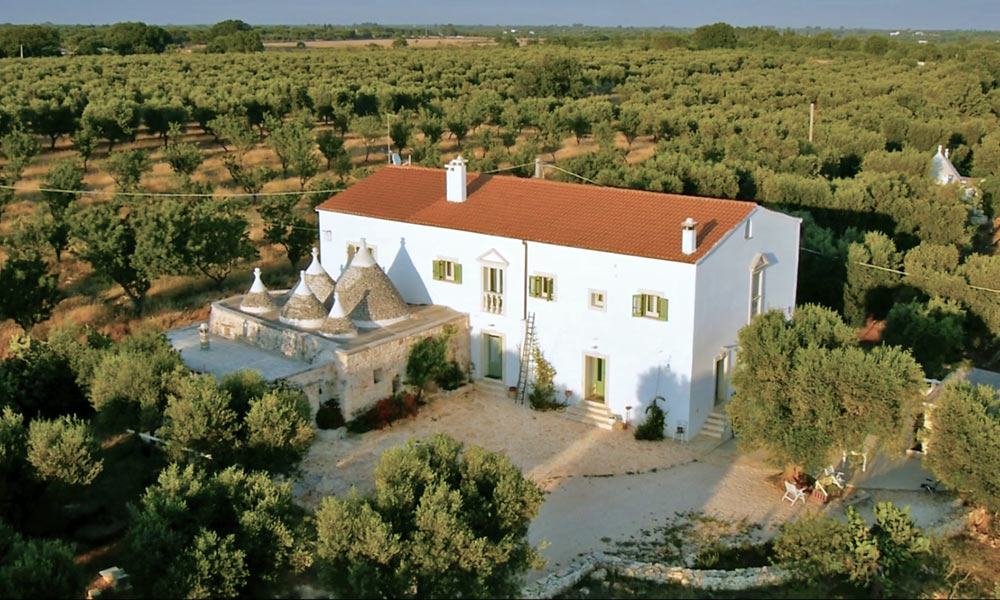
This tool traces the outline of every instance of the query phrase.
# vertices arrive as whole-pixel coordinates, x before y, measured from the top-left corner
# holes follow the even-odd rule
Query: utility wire
[[[282,192],[237,193],[227,194],[201,193],[190,193],[178,192],[174,193],[158,192],[130,192],[99,190],[72,190],[49,188],[39,188],[35,189],[19,188],[12,185],[0,185],[0,189],[8,189],[16,191],[28,192],[32,191],[86,195],[97,195],[143,197],[216,197],[220,195],[231,198],[248,197],[297,195],[330,194],[342,192],[344,188],[325,190],[306,190]]]
[[[905,277],[912,275],[904,271],[863,262],[855,261],[853,264],[886,272],[897,274]],[[972,289],[1000,294],[1000,289],[994,289],[975,285],[963,282],[962,285]],[[829,255],[824,253],[800,246],[799,250],[832,259],[838,259],[839,257]]]

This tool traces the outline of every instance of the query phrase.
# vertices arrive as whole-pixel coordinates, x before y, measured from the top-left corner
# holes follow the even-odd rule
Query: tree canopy
[[[883,448],[901,448],[921,387],[923,372],[908,352],[895,347],[879,346],[867,352],[859,346],[854,333],[834,311],[808,304],[798,308],[789,320],[779,311],[771,311],[758,316],[739,333],[740,352],[732,380],[734,394],[727,410],[741,446],[746,450],[765,449],[773,462],[780,466],[794,466],[811,471],[831,460],[842,451],[861,449],[872,435]]]
[[[427,440],[415,441],[383,453],[376,471],[376,489],[372,496],[353,495],[346,499],[326,497],[317,513],[317,556],[321,580],[338,594],[367,597],[507,597],[516,591],[522,573],[538,562],[537,551],[526,542],[528,523],[536,515],[543,499],[540,490],[505,457],[474,446],[466,447],[442,433]]]

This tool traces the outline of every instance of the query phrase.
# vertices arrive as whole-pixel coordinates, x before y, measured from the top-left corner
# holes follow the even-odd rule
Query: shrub
[[[435,378],[435,381],[440,388],[446,390],[453,390],[459,388],[466,381],[466,376],[464,371],[457,361],[449,361],[438,373]]]
[[[664,430],[666,413],[658,405],[658,401],[664,399],[661,397],[655,397],[651,405],[646,409],[647,417],[645,421],[635,429],[635,439],[647,441],[655,441],[664,439]]]
[[[544,357],[536,345],[533,349],[533,359],[535,367],[535,380],[528,396],[531,409],[543,411],[564,408],[567,404],[557,401],[556,392],[553,381],[556,371]]]
[[[401,393],[380,400],[371,407],[357,416],[346,424],[348,431],[355,433],[363,433],[374,430],[381,430],[397,420],[417,415],[419,408],[419,400],[411,394]]]
[[[316,424],[318,428],[326,430],[337,429],[344,426],[345,422],[341,410],[338,399],[334,398],[323,403],[319,408],[316,415]]]
[[[809,581],[842,581],[861,588],[883,591],[888,596],[909,597],[900,586],[918,583],[914,575],[920,572],[920,562],[929,556],[930,542],[913,522],[908,507],[899,509],[890,502],[879,502],[874,509],[876,523],[869,527],[853,506],[847,508],[847,523],[824,515],[809,516],[784,525],[775,542],[775,562],[787,566]]]
[[[406,372],[408,383],[418,388],[418,398],[422,395],[424,387],[427,383],[436,379],[449,365],[447,358],[447,341],[454,332],[454,329],[447,329],[442,335],[428,337],[420,340],[411,347],[406,366]]]

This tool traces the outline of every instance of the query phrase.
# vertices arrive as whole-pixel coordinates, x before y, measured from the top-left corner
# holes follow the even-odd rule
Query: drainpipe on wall
[[[528,263],[528,246],[526,240],[522,240],[524,251],[523,285],[523,309],[522,320],[527,321],[527,316],[528,275],[527,273]]]

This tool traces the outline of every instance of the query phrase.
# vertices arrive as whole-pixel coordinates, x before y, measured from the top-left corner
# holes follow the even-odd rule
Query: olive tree
[[[370,597],[508,597],[516,592],[522,573],[534,566],[540,566],[537,552],[527,541],[528,522],[536,515],[543,499],[540,489],[518,471],[508,458],[473,445],[467,448],[443,433],[422,441],[415,440],[383,453],[376,470],[375,493],[365,496],[354,494],[345,499],[326,497],[317,513],[317,558],[321,580],[339,595]]]
[[[739,332],[740,353],[732,379],[734,394],[727,410],[741,446],[746,450],[765,449],[775,465],[812,471],[843,451],[861,448],[872,435],[880,447],[888,449],[902,448],[920,396],[923,374],[920,367],[908,352],[895,347],[882,346],[866,351],[859,346],[854,333],[833,310],[807,304],[797,309],[789,321],[781,311],[770,311],[757,317]]]
[[[1000,432],[1000,392],[985,386],[974,387],[966,382],[950,382],[945,385],[930,414],[931,426],[927,443],[926,461],[935,477],[950,488],[963,492],[974,502],[995,513],[1000,513],[1000,479],[997,475],[1000,469],[1000,446],[996,443]]]

